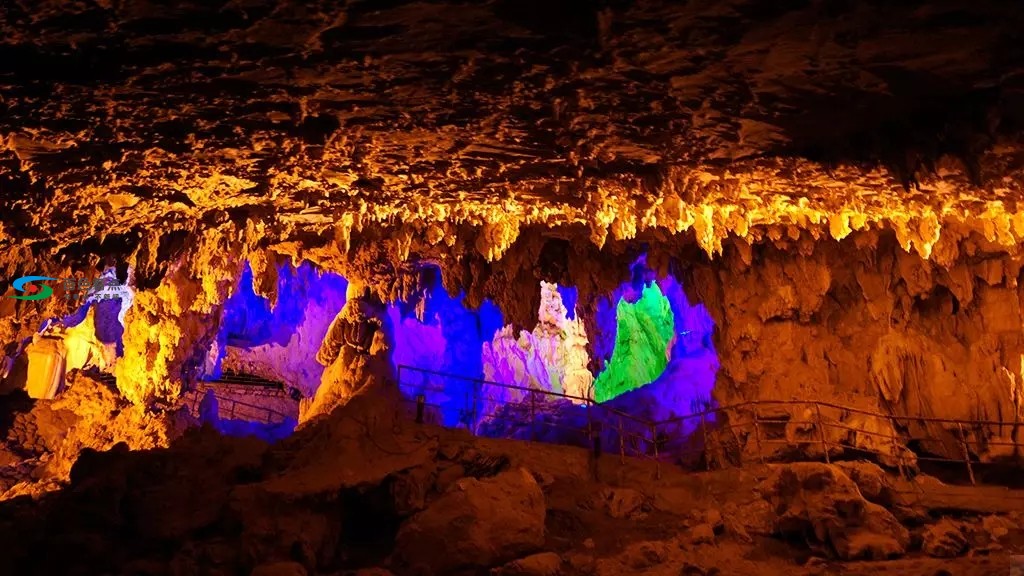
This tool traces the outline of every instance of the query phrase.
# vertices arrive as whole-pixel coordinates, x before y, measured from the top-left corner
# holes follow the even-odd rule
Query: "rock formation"
[[[935,415],[1017,421],[1016,255],[1024,224],[1016,199],[1021,187],[1019,55],[1010,48],[1021,17],[998,3],[908,7],[803,5],[765,11],[744,0],[720,8],[658,1],[565,9],[558,29],[502,0],[432,16],[409,3],[383,7],[317,5],[305,8],[280,0],[265,10],[195,4],[170,15],[149,14],[145,6],[60,7],[49,3],[2,8],[7,23],[4,140],[0,161],[5,219],[0,239],[6,275],[86,273],[109,259],[131,266],[138,295],[125,316],[124,353],[116,368],[118,386],[133,403],[173,402],[197,375],[218,333],[222,310],[249,259],[258,293],[273,291],[277,263],[307,261],[368,289],[384,304],[409,299],[417,292],[417,266],[438,265],[445,287],[473,309],[490,299],[516,329],[534,324],[539,280],[575,288],[593,360],[608,359],[595,326],[598,303],[628,278],[630,262],[643,253],[662,277],[672,276],[712,312],[723,370],[714,394],[718,402],[773,396],[835,398],[902,416]],[[5,301],[0,331],[6,343],[20,342],[61,302]],[[988,456],[1006,451],[985,441],[1011,437],[1005,425],[972,433],[972,451]],[[970,392],[967,404],[944,401],[964,380]],[[316,374],[303,372],[299,387],[311,397]],[[254,359],[235,355],[231,361],[252,368]]]
[[[523,330],[516,336],[512,324],[496,332],[492,341],[483,345],[483,375],[486,382],[514,386],[521,389],[505,388],[485,383],[481,388],[481,419],[486,418],[504,403],[522,401],[530,394],[526,390],[540,390],[570,396],[573,402],[580,403],[585,399],[593,398],[593,375],[588,371],[587,336],[581,320],[571,320],[556,285],[542,282],[540,286],[541,301],[537,323],[532,332]]]
[[[648,463],[607,458],[598,463],[599,480],[589,476],[587,450],[473,438],[461,431],[417,425],[399,417],[385,397],[359,393],[345,405],[300,429],[295,435],[272,446],[256,439],[223,437],[208,427],[189,431],[166,447],[134,452],[117,445],[108,451],[85,450],[71,470],[67,488],[41,499],[20,498],[0,503],[0,537],[8,546],[0,559],[2,573],[90,574],[105,573],[181,574],[216,569],[227,573],[260,574],[456,575],[490,572],[505,575],[582,575],[775,574],[818,575],[836,570],[845,558],[875,558],[875,562],[844,565],[844,573],[860,575],[895,572],[925,576],[944,568],[966,574],[1009,573],[1023,533],[1021,503],[994,494],[995,505],[976,498],[964,507],[947,500],[931,508],[924,501],[953,487],[920,481],[906,498],[907,484],[868,462],[839,465],[800,463],[715,472],[696,483],[691,473],[669,468],[658,481]],[[943,508],[958,513],[959,519],[933,519]],[[41,553],[56,542],[62,554]],[[629,489],[616,479],[629,477]],[[707,485],[730,488],[708,491]]]
[[[306,397],[314,396],[322,378],[324,366],[316,361],[316,356],[333,320],[344,306],[347,285],[344,279],[332,274],[320,274],[308,264],[295,268],[285,261],[276,269],[276,279],[268,299],[256,294],[251,268],[244,271],[237,287],[225,305],[215,346],[211,351],[211,365],[203,370],[209,375],[216,375],[226,370],[258,376],[288,384]]]
[[[106,385],[78,372],[69,374],[69,385],[59,398],[51,400],[27,400],[16,394],[4,396],[0,410],[3,414],[2,427],[4,436],[0,442],[0,501],[23,495],[37,496],[59,488],[69,481],[72,468],[83,451],[106,451],[118,446],[133,450],[145,450],[167,446],[195,422],[181,411],[157,414],[149,413],[142,407],[130,404]]]
[[[409,408],[422,396],[427,419],[488,434],[580,444],[709,469],[798,460],[774,485],[785,522],[756,525],[775,537],[805,535],[840,559],[888,557],[918,547],[937,557],[984,549],[976,525],[942,524],[921,532],[897,514],[881,513],[846,468],[813,466],[869,456],[890,471],[917,474],[931,458],[956,462],[976,482],[973,465],[1016,465],[1024,407],[1024,329],[1021,246],[1024,241],[1024,11],[1000,0],[892,2],[713,0],[404,2],[188,1],[171,9],[146,1],[0,3],[0,391],[24,389],[40,402],[18,411],[0,457],[4,494],[35,494],[41,483],[61,483],[82,447],[151,449],[171,442],[185,406],[226,369],[280,381],[302,424],[293,439],[316,443],[336,412],[380,394]],[[206,537],[156,559],[185,574],[210,557],[243,573],[304,572],[373,564],[354,560],[346,525],[316,508],[353,505],[323,496],[356,489],[368,506],[401,493],[388,536],[413,517],[434,528],[450,517],[426,507],[434,469],[416,464],[339,487],[311,472],[320,453],[285,444],[298,457],[273,473],[302,469],[300,498],[274,484],[262,458],[275,452],[254,440],[209,440],[198,460],[176,463],[193,448],[139,456],[219,488],[192,494],[158,472],[87,451],[65,503],[97,495],[92,512],[120,534],[167,514],[167,526],[140,533],[140,541],[184,540],[215,525],[243,526],[240,549]],[[678,539],[634,542],[602,558],[564,558],[566,567],[600,575],[663,568],[684,543],[696,561],[663,569],[703,574],[700,556],[723,537],[757,530],[703,519]],[[478,541],[437,561],[508,573],[556,570],[532,523],[512,549],[495,550]],[[462,481],[454,471],[444,482],[468,493],[438,496],[479,514],[496,480]],[[524,421],[538,395],[477,382],[481,379],[597,399],[599,407],[544,399],[538,420]],[[71,299],[65,282],[120,279],[114,301]],[[120,569],[129,557],[98,545],[81,556]],[[118,394],[82,378],[77,368],[109,372]],[[62,538],[88,549],[83,526],[71,522]],[[193,520],[161,507],[179,497],[197,512]],[[128,474],[122,479],[97,478],[97,462]],[[394,562],[424,563],[412,544]],[[205,420],[224,424],[210,401]],[[266,520],[281,508],[291,508],[278,524]]]

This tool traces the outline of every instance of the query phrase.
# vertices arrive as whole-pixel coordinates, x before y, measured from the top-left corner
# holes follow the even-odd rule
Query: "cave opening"
[[[598,303],[596,315],[597,333],[592,336],[597,365],[602,367],[596,374],[593,399],[654,423],[695,414],[714,408],[712,393],[720,363],[713,342],[714,322],[704,304],[690,302],[680,282],[671,274],[660,275],[648,267],[646,257],[642,255],[631,266],[631,279]],[[689,434],[698,427],[699,419],[684,422],[678,433]],[[713,412],[704,419],[709,423],[715,422]]]
[[[236,287],[223,306],[219,328],[201,367],[198,381],[185,394],[185,403],[202,422],[210,423],[223,433],[231,435],[254,435],[269,440],[277,440],[290,434],[297,426],[302,399],[313,397],[320,384],[325,367],[317,361],[317,354],[333,320],[345,305],[348,282],[339,275],[321,270],[307,260],[296,266],[289,262],[281,262],[257,278],[250,261],[245,263]]]
[[[395,344],[392,361],[407,401],[422,397],[427,408],[437,414],[430,419],[446,426],[466,427],[481,435],[579,443],[588,442],[583,432],[593,419],[584,409],[592,402],[607,405],[611,410],[634,416],[638,421],[659,422],[703,412],[714,407],[711,395],[719,364],[712,340],[714,323],[704,305],[690,303],[679,281],[670,275],[657,276],[640,257],[632,268],[630,280],[596,303],[595,334],[587,334],[585,319],[577,315],[578,288],[541,281],[537,320],[531,331],[503,324],[500,311],[488,301],[475,313],[461,305],[462,294],[451,298],[441,285],[439,273],[431,276],[414,300],[389,306],[389,322]],[[663,446],[695,432],[701,419],[683,421],[656,440]],[[595,374],[590,368],[593,353],[603,368]],[[709,413],[703,422],[714,423],[714,415]]]
[[[423,394],[427,404],[439,411],[441,423],[446,426],[469,426],[478,407],[480,379],[485,378],[483,349],[504,323],[501,312],[493,302],[486,300],[474,311],[464,305],[465,291],[451,296],[443,285],[440,269],[433,265],[424,265],[420,272],[419,291],[410,298],[387,306],[387,329],[392,336],[393,345],[391,362],[405,393],[412,398]]]

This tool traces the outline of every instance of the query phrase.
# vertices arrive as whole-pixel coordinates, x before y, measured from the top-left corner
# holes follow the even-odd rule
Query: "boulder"
[[[922,551],[930,556],[942,558],[950,558],[958,556],[967,549],[967,539],[963,531],[962,524],[944,517],[937,523],[926,528],[922,535]]]
[[[891,504],[893,500],[891,487],[886,472],[873,463],[861,461],[853,462],[840,462],[836,464],[858,487],[865,499],[884,506]]]
[[[133,466],[129,471],[127,496],[124,505],[131,512],[128,516],[131,528],[136,535],[147,538],[180,541],[193,532],[214,524],[223,516],[229,501],[232,483],[241,474],[258,468],[267,447],[265,443],[253,438],[229,438],[205,428],[187,434],[167,451],[156,451],[138,456],[125,452],[122,457],[131,459]]]
[[[617,519],[634,517],[640,513],[644,503],[644,496],[639,491],[627,488],[615,488],[609,487],[602,490],[599,496],[602,506],[611,517]]]
[[[328,561],[335,557],[340,542],[342,509],[339,503],[326,499],[294,498],[276,491],[267,491],[265,484],[235,486],[230,495],[227,516],[231,524],[241,527],[241,550],[246,561],[256,563],[270,559],[287,558],[302,560],[311,566]]]
[[[856,484],[838,466],[810,462],[773,466],[771,475],[758,488],[775,512],[775,532],[781,535],[797,535],[812,534],[819,542],[831,544],[837,555],[844,560],[866,559],[883,559],[903,554],[910,542],[909,532],[885,509],[864,499]]]
[[[490,567],[521,557],[539,549],[544,544],[545,502],[543,492],[529,471],[519,468],[485,479],[464,478],[458,481],[444,494],[423,511],[406,521],[401,527],[396,538],[394,562],[413,574],[440,574],[461,568]]]
[[[765,536],[773,534],[775,530],[775,513],[770,504],[765,499],[757,499],[741,505],[733,503],[726,503],[721,514],[724,531],[743,542],[751,541],[751,534]]]
[[[724,526],[724,520],[721,513],[718,509],[712,508],[703,512],[701,516],[704,522],[712,527],[717,534]]]
[[[406,470],[389,477],[388,482],[388,487],[395,512],[400,516],[408,516],[425,509],[427,496],[434,486],[436,475],[436,465],[431,461],[421,466]]]
[[[275,562],[258,566],[251,571],[251,576],[307,576],[307,571],[302,565],[295,562]]]
[[[994,515],[990,515],[983,518],[976,530],[984,535],[990,542],[995,542],[1007,536],[1012,531],[1020,529],[1013,521],[1006,517]]]
[[[562,559],[557,554],[551,552],[546,552],[529,556],[509,563],[499,568],[492,570],[492,576],[558,576],[561,572]]]
[[[690,539],[691,543],[696,545],[703,544],[712,544],[715,540],[715,535],[713,527],[709,524],[703,523],[695,526],[690,530]]]
[[[664,564],[678,549],[674,542],[656,541],[641,541],[630,544],[617,556],[607,559],[598,560],[599,573],[606,573],[617,569],[621,573],[627,573],[646,570]],[[611,570],[610,566],[619,567]]]
[[[866,501],[859,524],[853,523],[830,533],[832,544],[838,555],[844,559],[863,559],[881,560],[899,556],[905,553],[910,541],[909,533],[892,514],[879,505]]]

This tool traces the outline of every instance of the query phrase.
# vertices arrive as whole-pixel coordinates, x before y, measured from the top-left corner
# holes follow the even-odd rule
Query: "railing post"
[[[762,448],[759,424],[759,412],[755,409],[753,412],[753,423],[756,447],[758,451],[759,459],[763,466],[765,463],[765,455]]]
[[[587,417],[587,431],[588,437],[593,437],[594,427],[593,421],[592,406],[589,402],[585,402],[584,407],[586,411]]]
[[[898,472],[901,478],[905,480],[906,476],[903,458],[903,452],[898,442],[896,435],[897,434],[896,421],[891,415],[889,418],[891,429],[890,439],[892,444],[893,455],[897,463]]]
[[[743,452],[742,447],[740,443],[739,437],[736,431],[735,426],[734,427],[730,421],[729,430],[734,441],[736,445],[736,452],[738,461],[737,464],[739,467],[743,467]]]
[[[817,420],[816,425],[822,445],[825,462],[830,464],[829,448],[824,429],[824,424],[821,416],[819,404],[815,403],[815,408]]]
[[[474,381],[470,383],[473,386],[471,420],[471,433],[476,434],[477,415],[479,399],[479,395],[482,387],[482,383]]]
[[[533,391],[529,392],[530,398],[530,418],[531,440],[536,441],[537,440],[536,419],[535,393]]]
[[[704,443],[704,451],[706,468],[707,472],[711,470],[711,455],[709,439],[706,426],[706,412],[702,410],[701,413],[701,427]]]
[[[972,485],[976,485],[976,482],[971,463],[969,449],[966,436],[963,429],[962,423],[958,422],[958,427],[961,440],[961,445],[970,481]]]
[[[424,394],[419,394],[416,398],[416,413],[415,422],[418,424],[422,424],[424,420],[425,398]]]
[[[654,457],[656,465],[656,479],[661,480],[661,474],[657,430],[656,425],[652,423],[650,426],[650,431],[653,444],[654,448]]]

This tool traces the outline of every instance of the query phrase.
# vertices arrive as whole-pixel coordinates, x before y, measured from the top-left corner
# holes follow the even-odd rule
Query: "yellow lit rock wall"
[[[255,232],[251,227],[241,231],[214,229],[205,230],[187,250],[180,260],[172,265],[167,275],[155,289],[138,291],[133,306],[127,313],[124,337],[124,355],[117,364],[115,373],[118,385],[125,397],[134,403],[147,404],[156,400],[174,402],[181,394],[183,381],[201,360],[217,330],[220,309],[240,275],[248,249],[246,240]]]
[[[803,235],[785,245],[759,245],[750,253],[727,244],[723,258],[692,266],[686,286],[707,306],[717,325],[716,346],[722,364],[714,394],[722,406],[749,400],[811,399],[908,417],[910,437],[935,439],[930,446],[938,452],[958,458],[959,445],[952,440],[950,426],[924,423],[914,417],[1001,421],[1006,426],[985,426],[971,438],[974,451],[987,457],[1001,455],[984,444],[988,440],[1007,440],[1024,411],[1020,393],[1021,361],[1024,345],[1018,280],[1022,260],[979,235],[966,236],[955,246],[946,247],[960,254],[945,266],[903,249],[896,235],[869,231],[854,234],[840,243],[826,239],[811,242]],[[828,409],[822,418],[837,420],[851,417]]]

